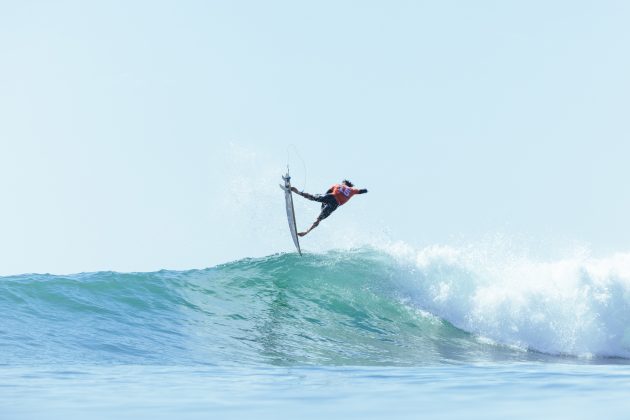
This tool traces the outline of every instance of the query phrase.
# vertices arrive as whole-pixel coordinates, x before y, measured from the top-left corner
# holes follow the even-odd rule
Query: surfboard
[[[294,244],[299,254],[302,255],[299,242],[299,238],[297,234],[297,230],[296,223],[294,207],[292,197],[291,187],[290,180],[291,178],[289,174],[288,167],[287,172],[285,176],[281,176],[284,181],[284,185],[280,185],[281,189],[283,189],[285,193],[285,201],[287,217],[290,231]]]

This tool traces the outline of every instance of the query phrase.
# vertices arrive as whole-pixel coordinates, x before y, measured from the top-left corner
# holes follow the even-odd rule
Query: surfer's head
[[[354,184],[350,181],[346,179],[345,178],[342,182],[342,184],[346,185],[347,186],[352,188],[353,186],[354,188]]]

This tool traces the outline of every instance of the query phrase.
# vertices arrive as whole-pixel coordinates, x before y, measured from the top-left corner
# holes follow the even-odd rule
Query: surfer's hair
[[[346,179],[345,178],[342,182],[342,184],[344,184],[348,186],[349,187],[354,187],[354,184],[350,181]]]

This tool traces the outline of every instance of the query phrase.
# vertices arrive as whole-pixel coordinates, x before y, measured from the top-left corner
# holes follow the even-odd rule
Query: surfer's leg
[[[308,231],[298,233],[298,236],[302,237],[309,233],[312,230],[320,224],[321,219],[318,217],[311,227],[307,230]]]
[[[316,220],[313,224],[307,231],[299,233],[298,234],[301,238],[307,234],[316,227],[317,227],[322,220],[328,217],[331,213],[337,209],[338,205],[335,201],[328,200],[322,203],[322,210],[320,214]]]

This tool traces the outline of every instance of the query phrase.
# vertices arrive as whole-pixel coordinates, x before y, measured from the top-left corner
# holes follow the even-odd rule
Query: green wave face
[[[227,293],[219,299],[234,310],[228,316],[239,320],[239,341],[247,343],[258,361],[274,364],[359,365],[412,365],[453,361],[492,360],[498,357],[523,358],[525,353],[485,343],[439,318],[405,304],[405,298],[396,287],[401,275],[400,265],[388,256],[374,251],[362,250],[354,252],[336,252],[323,255],[309,255],[302,258],[295,255],[281,255],[259,260],[246,260],[218,267],[213,274],[222,284],[218,289]],[[200,306],[213,306],[208,300]]]
[[[543,359],[549,356],[494,344],[456,328],[448,322],[413,305],[401,284],[409,272],[389,255],[370,249],[301,256],[294,254],[276,255],[260,259],[246,259],[203,270],[132,273],[99,272],[67,276],[29,275],[0,278],[0,307],[4,315],[0,323],[0,363],[46,363],[232,364],[281,365],[413,365],[444,363]]]

